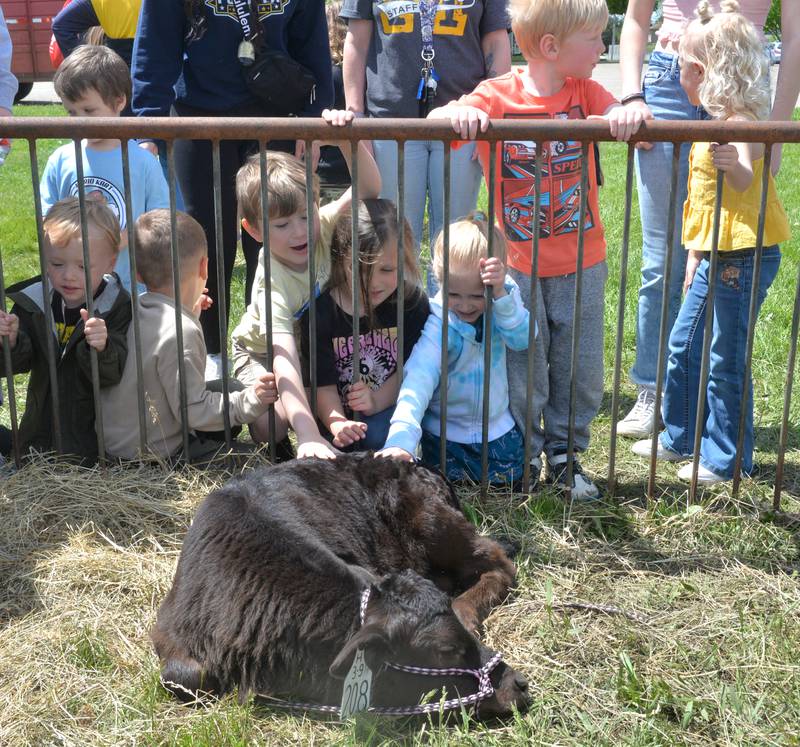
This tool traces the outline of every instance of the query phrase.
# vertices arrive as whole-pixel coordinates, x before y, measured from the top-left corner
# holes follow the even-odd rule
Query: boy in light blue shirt
[[[87,197],[103,199],[118,218],[123,241],[123,247],[114,269],[126,289],[130,290],[131,283],[126,228],[129,219],[135,222],[139,215],[152,209],[169,207],[169,190],[160,165],[155,157],[132,141],[128,143],[132,216],[126,215],[121,143],[118,139],[100,138],[87,138],[81,144],[84,176],[83,181]],[[60,66],[54,78],[55,89],[70,116],[103,117],[119,116],[129,99],[131,87],[130,72],[121,57],[107,47],[84,45],[75,50]],[[40,185],[43,214],[59,199],[78,195],[77,167],[74,144],[69,142],[55,150],[48,160]]]
[[[451,224],[450,232],[448,297],[445,304],[441,290],[431,302],[431,313],[407,363],[403,382],[384,448],[378,455],[411,460],[421,440],[423,462],[438,468],[440,448],[442,317],[446,307],[448,315],[447,358],[448,362],[445,471],[449,479],[481,480],[482,427],[484,366],[484,286],[492,287],[491,371],[488,434],[488,478],[491,483],[518,482],[522,477],[524,458],[523,436],[516,426],[510,411],[506,367],[506,347],[521,351],[528,347],[529,314],[522,304],[516,283],[505,272],[505,241],[480,212]],[[440,285],[443,277],[443,243],[441,233],[434,249],[433,270]],[[488,257],[488,233],[494,231],[494,257]]]

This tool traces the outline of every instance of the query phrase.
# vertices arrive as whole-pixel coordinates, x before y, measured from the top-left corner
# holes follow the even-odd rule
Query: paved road
[[[621,85],[620,68],[618,63],[600,63],[595,69],[594,78],[602,84],[618,98],[621,94]],[[51,83],[35,83],[32,91],[26,98],[23,103],[60,103],[54,91]],[[773,88],[777,77],[778,66],[773,64],[771,72]],[[800,98],[796,106],[800,107]]]

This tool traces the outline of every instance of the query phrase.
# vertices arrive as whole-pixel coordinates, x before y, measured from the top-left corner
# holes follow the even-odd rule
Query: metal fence
[[[180,298],[180,266],[176,249],[176,197],[173,147],[175,139],[204,139],[212,142],[216,239],[217,262],[221,340],[228,339],[222,254],[222,206],[220,176],[220,140],[253,140],[260,152],[263,226],[268,226],[269,203],[266,186],[267,144],[270,140],[301,139],[309,152],[312,141],[332,138],[331,127],[317,119],[174,118],[81,119],[15,118],[4,124],[5,135],[28,141],[42,277],[47,298],[37,140],[43,138],[72,138],[76,149],[87,294],[86,303],[91,315],[92,303],[80,140],[86,137],[121,138],[126,210],[131,216],[131,191],[127,141],[142,137],[163,139],[166,143],[172,226],[172,261],[175,298]],[[495,121],[481,138],[497,145],[506,140],[535,142],[533,216],[540,215],[543,143],[555,140],[579,141],[583,150],[579,215],[586,216],[588,149],[597,141],[611,140],[605,121],[526,121]],[[395,139],[400,145],[398,163],[398,216],[405,216],[403,143],[409,140],[444,140],[444,215],[450,216],[450,150],[453,133],[448,122],[388,120],[362,120],[334,132],[337,139],[350,141],[353,155],[353,201],[358,200],[356,148],[361,139]],[[754,142],[766,144],[800,142],[800,123],[661,122],[647,123],[636,140],[658,142]],[[628,145],[614,356],[607,493],[613,495],[617,486],[616,461],[625,301],[627,289],[635,146]],[[800,272],[795,294],[774,491],[774,506],[780,507],[800,312]],[[667,314],[669,278],[673,246],[680,148],[674,147],[670,178],[671,194],[661,313],[657,381],[664,380],[664,352],[668,341]],[[741,377],[747,383],[752,365],[756,295],[760,270],[771,149],[767,146],[765,153],[745,367]],[[713,314],[706,314],[698,401],[690,500],[696,497],[700,439],[704,420]],[[491,305],[487,288],[483,414],[482,489],[486,488],[490,377]],[[575,389],[580,313],[573,316],[567,484],[571,484],[574,454]],[[139,439],[141,454],[146,454],[146,405],[142,382],[142,356],[138,315],[134,313],[132,322],[138,383]],[[265,368],[273,368],[269,237],[264,230],[263,267],[266,285],[264,316],[267,326]],[[56,361],[58,354],[55,339],[47,351],[57,452],[61,449]],[[106,460],[96,351],[91,349],[99,460]],[[585,223],[582,218],[578,229],[574,309],[581,309]],[[189,451],[185,366],[178,354],[184,453]],[[714,219],[714,247],[710,255],[710,273],[713,278],[717,266],[722,184],[719,174]],[[491,147],[488,180],[488,213],[494,217],[498,147]],[[540,232],[532,231],[531,308],[536,308]],[[353,372],[359,371],[359,293],[353,285]],[[6,376],[16,462],[20,463],[13,375]],[[228,356],[225,344],[222,348],[225,437],[230,445],[231,429],[228,408]],[[739,491],[746,408],[745,401],[739,424],[733,494]],[[398,292],[398,378],[403,376],[403,294]],[[657,433],[653,435],[646,496],[651,500],[655,494]],[[136,279],[136,246],[131,220],[127,224],[131,277]],[[442,392],[447,390],[447,314],[443,317]],[[310,344],[311,408],[315,410],[316,386],[315,345]],[[531,426],[529,417],[525,435],[525,484],[530,477]],[[358,278],[357,255],[357,211],[353,211],[353,279]],[[441,428],[441,459],[444,464],[447,410],[442,397]],[[398,288],[403,288],[403,232],[398,239]],[[309,294],[313,299],[316,280],[313,251],[309,251]],[[533,386],[533,355],[528,364],[527,404],[530,411]],[[180,303],[175,306],[178,351],[183,349]],[[0,305],[6,310],[5,286],[0,243]],[[11,370],[11,354],[7,338],[2,338],[6,372]],[[316,340],[316,313],[310,304],[310,340]],[[444,251],[443,298],[448,298],[448,264]],[[270,417],[270,445],[274,457],[275,421]],[[709,285],[707,308],[714,307],[714,284]],[[449,224],[444,220],[443,245],[449,247]],[[312,214],[314,195],[307,189],[307,208]],[[46,302],[47,324],[53,328],[52,309]],[[313,224],[309,220],[308,245],[313,247]],[[132,305],[135,312],[138,293],[132,282]],[[312,184],[311,162],[306,162],[307,183]],[[661,389],[656,390],[656,412],[660,411]],[[489,254],[495,248],[489,232]],[[530,345],[534,344],[534,328],[531,324]]]

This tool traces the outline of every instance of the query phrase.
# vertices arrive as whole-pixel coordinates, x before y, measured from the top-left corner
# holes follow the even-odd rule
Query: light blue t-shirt
[[[82,141],[85,192],[87,196],[93,193],[100,193],[119,220],[124,244],[127,238],[127,228],[121,146],[108,150],[95,150]],[[128,142],[130,170],[132,218],[133,222],[143,213],[156,208],[169,208],[169,195],[168,186],[157,158],[133,142]],[[77,173],[74,144],[68,143],[55,150],[48,160],[40,185],[43,215],[60,199],[78,195]],[[125,288],[130,291],[131,283],[128,251],[127,246],[119,255],[115,268]],[[144,292],[144,287],[139,285],[140,292]]]

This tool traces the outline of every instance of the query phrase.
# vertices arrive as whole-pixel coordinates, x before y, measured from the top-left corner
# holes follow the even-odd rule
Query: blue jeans
[[[522,478],[524,459],[524,437],[516,426],[505,434],[496,439],[488,442],[488,482],[492,484],[514,483]],[[461,480],[467,478],[475,482],[480,482],[482,473],[482,443],[462,443],[446,440],[446,451],[445,474],[449,480]],[[421,441],[423,463],[436,469],[440,468],[440,451],[441,437],[423,430]]]
[[[635,383],[655,390],[665,262],[667,251],[667,240],[673,148],[672,143],[654,143],[651,150],[636,149],[636,172],[643,240],[642,253],[641,282],[639,293],[636,344],[636,359],[629,376]],[[690,104],[679,82],[678,56],[656,51],[652,53],[643,84],[646,101],[656,119],[673,120],[693,120],[706,118],[705,111]],[[682,145],[676,202],[674,238],[670,280],[667,331],[671,330],[680,306],[682,285],[684,280],[686,256],[681,240],[682,212],[687,193],[689,143]]]
[[[747,251],[728,257],[720,252],[715,285],[714,312],[708,383],[706,389],[705,421],[700,448],[700,464],[727,479],[733,476],[739,421],[744,394],[743,381],[750,300],[753,277],[754,251]],[[700,264],[678,315],[669,340],[669,354],[662,411],[665,428],[660,437],[663,447],[689,457],[693,452],[708,286],[709,262],[705,258]],[[780,252],[777,246],[763,248],[756,316],[779,269]],[[753,411],[752,380],[746,382],[748,394],[742,465],[745,472],[752,470],[753,434]]]
[[[443,176],[444,146],[440,141],[408,141],[405,145],[405,210],[418,248],[421,242],[426,203],[429,198],[429,235],[431,245],[443,226],[444,216],[444,180]],[[480,161],[472,159],[476,144],[468,143],[451,150],[451,198],[449,223],[470,213],[476,206],[482,176]],[[379,140],[373,142],[375,159],[382,178],[381,197],[397,201],[398,176],[397,141]]]

